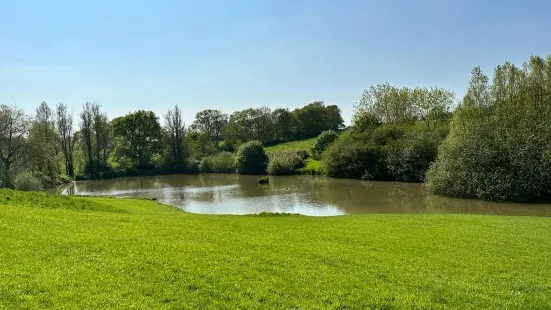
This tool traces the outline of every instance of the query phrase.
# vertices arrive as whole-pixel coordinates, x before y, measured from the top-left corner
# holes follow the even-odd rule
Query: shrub
[[[240,146],[237,154],[235,164],[237,173],[242,174],[256,175],[261,174],[265,174],[267,169],[268,157],[260,141],[250,141]]]
[[[261,177],[258,179],[258,183],[261,184],[268,184],[270,181],[268,177]]]
[[[277,157],[270,159],[267,170],[269,175],[288,175],[297,174],[297,169],[293,168],[293,164],[291,160],[289,158],[281,157]]]
[[[30,172],[22,172],[15,177],[13,183],[15,189],[25,191],[36,191],[41,189],[42,188],[41,181]]]
[[[234,173],[236,169],[235,168],[235,159],[232,153],[228,152],[221,152],[221,153],[203,158],[199,165],[199,171],[202,173]]]
[[[338,138],[338,134],[332,130],[328,130],[321,133],[317,138],[312,149],[312,154],[314,158],[319,160],[322,153],[326,150],[328,146]]]
[[[403,139],[397,140],[387,146],[385,160],[389,175],[394,179],[399,181],[416,182],[423,182],[425,179],[425,175],[431,164],[436,158],[438,146],[441,140],[436,133],[426,132],[406,135]]]
[[[327,174],[332,177],[377,180],[386,179],[386,169],[383,160],[381,149],[374,145],[373,142],[360,137],[349,134],[343,134],[323,153],[324,161],[324,167]]]
[[[286,150],[282,151],[271,152],[269,155],[268,174],[273,175],[289,175],[298,173],[298,168],[304,167],[305,160],[308,156],[308,152],[304,150]]]
[[[200,161],[196,159],[191,158],[186,160],[186,172],[189,173],[199,173],[199,169]]]

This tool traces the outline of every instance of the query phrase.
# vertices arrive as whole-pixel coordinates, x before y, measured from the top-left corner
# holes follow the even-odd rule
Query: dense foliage
[[[428,174],[428,189],[435,193],[460,197],[472,197],[495,200],[532,201],[551,199],[551,55],[546,60],[533,56],[521,69],[508,62],[495,68],[492,84],[478,67],[473,70],[469,88],[452,121],[449,135],[442,145],[436,162]]]
[[[223,152],[219,153],[215,155],[204,157],[201,161],[199,165],[199,171],[202,173],[235,173],[236,171],[235,162],[235,158],[232,152]]]
[[[19,173],[16,177],[15,177],[13,182],[14,186],[15,189],[25,191],[33,191],[40,190],[42,187],[40,179],[39,179],[32,174],[32,172],[27,171]]]
[[[309,155],[305,150],[286,150],[282,151],[271,152],[269,155],[269,161],[267,170],[268,174],[273,175],[290,175],[299,173],[298,169],[304,166],[305,160]]]
[[[424,181],[426,172],[436,157],[439,144],[446,135],[448,130],[449,111],[454,97],[454,93],[438,88],[415,88],[397,87],[386,84],[373,86],[364,92],[362,98],[356,108],[353,118],[353,126],[349,131],[341,135],[332,143],[322,142],[322,135],[318,139],[320,145],[330,145],[322,155],[326,173],[330,176],[334,177],[376,180],[393,180],[419,182]]]
[[[333,130],[329,130],[321,133],[317,138],[311,150],[312,152],[313,157],[317,159],[320,159],[322,153],[326,150],[328,146],[338,138],[338,134],[334,131]]]
[[[286,109],[276,109],[273,111],[266,107],[262,107],[257,109],[248,109],[236,112],[230,115],[228,123],[224,128],[222,132],[222,136],[228,143],[237,144],[252,140],[257,140],[266,145],[276,143],[282,141],[291,141],[300,139],[316,137],[322,132],[326,130],[338,130],[344,128],[344,123],[342,118],[340,109],[334,105],[326,106],[322,101],[317,101],[301,108],[290,111]]]
[[[259,175],[266,174],[266,172],[268,161],[268,157],[261,142],[254,140],[241,145],[237,153],[235,164],[237,173],[245,175]]]

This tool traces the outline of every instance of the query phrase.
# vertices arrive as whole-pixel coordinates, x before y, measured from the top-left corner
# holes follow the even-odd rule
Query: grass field
[[[278,151],[287,150],[296,150],[303,149],[309,151],[314,144],[314,143],[317,138],[312,138],[310,139],[300,140],[282,143],[271,146],[265,148],[266,152]]]
[[[17,309],[31,308],[104,309],[109,308],[132,309],[232,309],[236,308],[259,309],[281,308],[324,309],[500,308],[519,309],[550,309],[551,302],[551,218],[447,215],[377,215],[326,217],[284,216],[221,216],[189,214],[151,201],[104,198],[65,197],[0,190],[0,308]]]

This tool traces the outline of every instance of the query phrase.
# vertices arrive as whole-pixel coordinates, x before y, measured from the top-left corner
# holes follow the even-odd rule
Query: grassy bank
[[[301,216],[219,216],[188,214],[150,201],[106,198],[76,198],[0,190],[0,308],[40,308],[44,307],[145,309],[218,308],[356,308],[360,309],[375,308],[548,308],[551,303],[551,218],[444,215],[377,215],[316,218]]]

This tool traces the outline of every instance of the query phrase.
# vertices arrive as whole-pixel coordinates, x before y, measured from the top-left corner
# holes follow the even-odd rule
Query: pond
[[[64,191],[64,194],[123,197],[154,198],[159,201],[193,213],[220,214],[251,214],[263,212],[281,212],[317,216],[328,216],[350,214],[376,213],[399,214],[430,213],[490,214],[498,215],[551,216],[551,204],[524,204],[485,202],[477,200],[455,199],[432,195],[428,195],[421,184],[392,182],[373,182],[305,176],[270,177],[270,184],[257,184],[258,176],[240,176],[233,174],[204,174],[200,175],[177,175],[146,177],[130,177],[102,180],[76,182]]]

